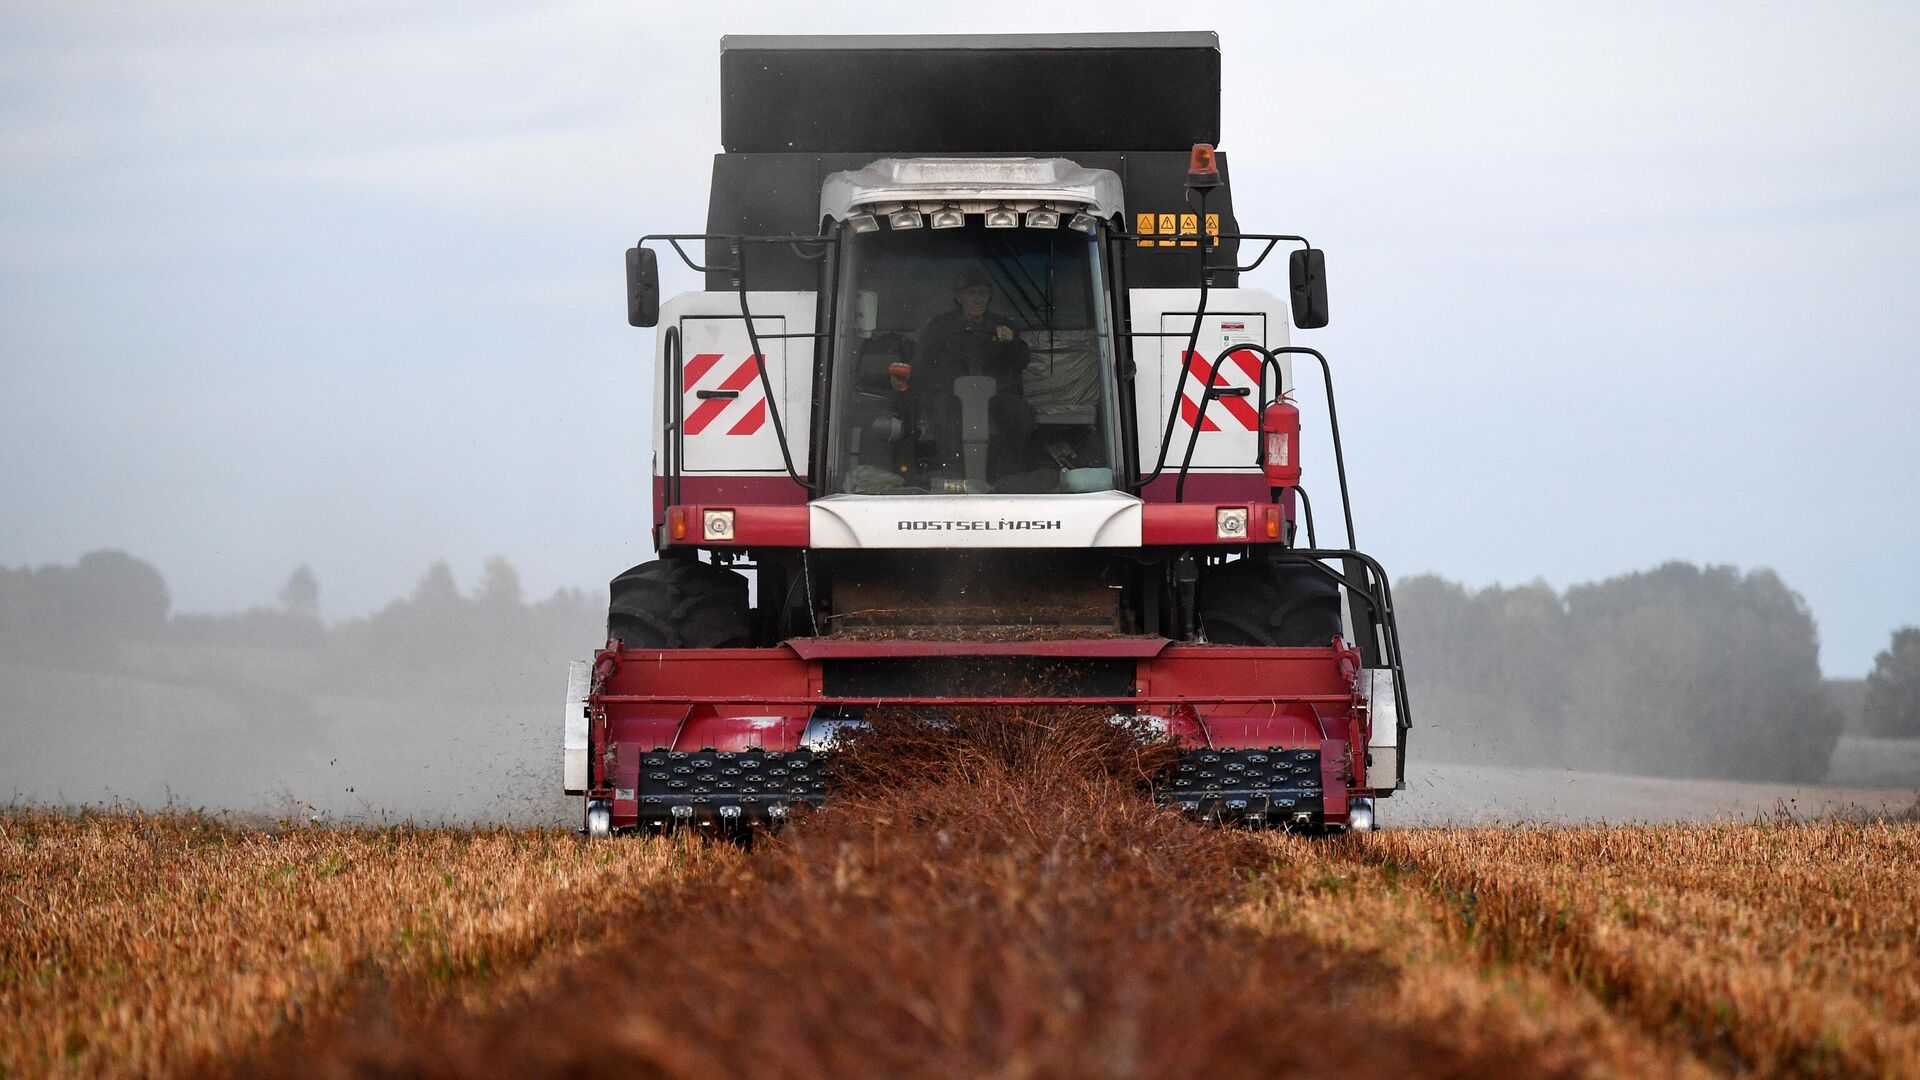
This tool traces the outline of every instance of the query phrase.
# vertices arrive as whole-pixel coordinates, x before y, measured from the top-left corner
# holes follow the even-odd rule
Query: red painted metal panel
[[[1141,669],[1142,689],[1149,698],[1174,697],[1192,699],[1197,731],[1209,745],[1228,747],[1314,746],[1328,739],[1347,740],[1352,735],[1356,687],[1353,664],[1344,648],[1265,648],[1174,645]]]
[[[657,749],[794,750],[814,710],[821,705],[982,706],[1087,706],[1137,709],[1167,718],[1170,733],[1194,745],[1225,747],[1316,747],[1321,749],[1329,820],[1345,820],[1349,786],[1364,786],[1364,740],[1356,710],[1357,657],[1343,645],[1320,648],[1267,648],[1171,644],[1159,638],[1007,643],[935,642],[824,642],[817,639],[766,649],[634,650],[597,656],[592,755],[595,794],[605,798],[634,788],[640,753]],[[821,661],[838,657],[970,655],[1130,656],[1137,661],[1136,696],[1055,698],[1014,695],[957,699],[948,697],[830,698],[822,694]],[[638,807],[615,798],[615,824],[631,823]]]
[[[1125,696],[1050,696],[1020,695],[973,696],[926,696],[768,695],[745,693],[704,693],[682,692],[598,695],[593,699],[601,704],[636,705],[675,710],[676,714],[724,701],[729,712],[756,715],[753,710],[793,709],[824,705],[891,706],[924,707],[941,706],[1001,707],[1010,706],[1216,706],[1259,707],[1244,719],[1261,730],[1273,726],[1282,706],[1301,705],[1344,706],[1350,699],[1346,694],[1301,694],[1271,691],[1264,693],[1216,693]],[[1259,745],[1256,740],[1245,745]]]
[[[1252,460],[1253,444],[1249,436],[1247,471],[1226,473],[1208,472],[1189,472],[1184,491],[1186,500],[1192,503],[1247,504],[1269,502],[1270,492],[1264,473]],[[1163,475],[1145,487],[1140,494],[1148,504],[1159,503],[1174,504],[1177,464],[1175,459]]]
[[[1238,505],[1251,507],[1250,540],[1267,543],[1263,508],[1274,504],[1263,473],[1256,470],[1245,473],[1195,473],[1188,476],[1185,503],[1173,503],[1173,478],[1164,476],[1143,490],[1143,528],[1146,544],[1218,544],[1214,516],[1217,507]],[[787,477],[759,475],[687,475],[680,480],[682,505],[733,508],[737,515],[750,510],[757,515],[774,507],[797,513],[808,503],[808,491]],[[775,539],[738,542],[777,546],[805,546],[808,540],[788,541],[798,517],[770,518],[780,530]],[[664,478],[654,477],[655,524],[664,523],[666,512]],[[1294,519],[1293,498],[1288,490],[1279,503],[1282,524]]]
[[[1323,797],[1323,811],[1328,821],[1346,822],[1349,809],[1348,798],[1349,784],[1359,779],[1357,772],[1351,779],[1348,774],[1351,763],[1348,745],[1335,739],[1322,742],[1320,759]]]
[[[1217,506],[1210,503],[1157,504],[1148,503],[1142,507],[1142,540],[1145,545],[1212,544],[1217,542]]]
[[[1130,638],[1087,639],[1005,642],[797,639],[786,643],[794,652],[806,659],[979,655],[1147,658],[1157,655],[1171,643],[1159,636]]]
[[[683,476],[679,484],[682,503],[717,506],[804,506],[809,498],[807,490],[785,475],[726,475],[697,474]],[[665,521],[665,478],[656,476],[653,480],[656,525]]]
[[[805,506],[740,506],[724,504],[685,505],[690,536],[676,546],[712,549],[735,549],[745,547],[807,547],[810,541],[809,509]],[[728,509],[734,512],[733,539],[726,541],[707,540],[698,534],[704,521],[703,512],[710,509]]]
[[[1140,658],[1135,696],[1052,697],[1014,694],[985,697],[826,697],[819,690],[817,660],[844,656],[1034,655],[984,649],[983,643],[901,642],[826,643],[814,641],[764,649],[629,650],[597,657],[604,673],[593,699],[624,714],[689,725],[706,717],[747,717],[803,710],[814,704],[1031,704],[1194,705],[1207,724],[1236,739],[1270,727],[1325,723],[1331,712],[1345,728],[1356,691],[1349,654],[1344,648],[1269,648],[1167,644],[1154,638],[1079,642],[995,643],[1057,647],[1075,651],[1043,652],[1039,655],[1132,655]],[[1155,646],[1158,655],[1126,651]],[[848,653],[835,646],[861,646],[865,651]],[[1113,647],[1113,652],[1086,652],[1093,646]]]
[[[1232,504],[1209,502],[1147,503],[1142,507],[1142,535],[1144,545],[1229,545],[1278,543],[1283,537],[1284,507],[1264,502]],[[1236,506],[1249,510],[1247,536],[1223,540],[1218,534],[1217,511]],[[1274,516],[1275,528],[1268,529],[1269,514]]]

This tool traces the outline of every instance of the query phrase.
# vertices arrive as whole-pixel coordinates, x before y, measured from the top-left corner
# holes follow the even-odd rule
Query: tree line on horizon
[[[1423,751],[1454,760],[1654,775],[1816,783],[1825,776],[1844,720],[1819,671],[1817,629],[1804,601],[1771,571],[1675,563],[1557,591],[1543,582],[1472,590],[1432,575],[1410,578],[1395,588],[1411,694],[1426,731],[1414,733]],[[1920,738],[1920,629],[1900,630],[1867,681],[1864,734]]]
[[[97,645],[145,645],[167,650],[269,649],[309,654],[316,678],[376,691],[423,689],[498,692],[503,681],[518,676],[538,677],[544,690],[555,684],[554,666],[590,653],[600,640],[605,606],[577,589],[561,589],[545,599],[528,601],[511,562],[498,555],[486,560],[477,585],[463,591],[446,561],[432,563],[410,593],[369,614],[328,623],[319,616],[320,583],[305,565],[292,572],[273,603],[227,614],[173,614],[164,578],[152,564],[115,550],[86,554],[76,564],[14,569],[0,567],[0,651],[42,663],[112,663]]]

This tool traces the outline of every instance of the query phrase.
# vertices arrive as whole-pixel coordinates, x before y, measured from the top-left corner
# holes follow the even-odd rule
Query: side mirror
[[[626,269],[629,323],[635,327],[655,327],[659,320],[659,280],[656,254],[652,249],[638,246],[626,250]]]
[[[1309,248],[1292,252],[1289,259],[1291,303],[1294,324],[1300,329],[1324,328],[1328,322],[1328,304],[1323,250]]]

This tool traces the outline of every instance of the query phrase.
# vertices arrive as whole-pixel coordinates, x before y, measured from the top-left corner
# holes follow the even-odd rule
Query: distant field
[[[1834,816],[1852,818],[1897,815],[1920,805],[1920,770],[1904,774],[1901,781],[1878,786],[1810,785],[1637,776],[1538,767],[1532,768],[1421,761],[1409,768],[1408,788],[1381,803],[1380,819],[1385,826],[1462,826],[1524,823],[1573,825],[1578,824],[1710,823],[1727,820],[1752,820],[1785,815],[1805,819]]]
[[[1147,806],[1127,789],[1125,762],[1087,771],[1046,732],[1018,754],[1048,765],[1008,765],[1015,755],[975,754],[943,764],[939,783],[890,779],[756,849],[634,838],[591,843],[560,832],[228,827],[191,815],[5,813],[0,826],[0,1075],[196,1074],[786,1076],[905,1075],[1101,1076],[1446,1075],[1920,1075],[1920,824],[1893,821],[1619,827],[1407,829],[1331,841],[1202,829]]]

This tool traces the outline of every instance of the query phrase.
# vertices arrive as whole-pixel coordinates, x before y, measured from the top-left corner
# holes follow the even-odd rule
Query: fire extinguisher
[[[1299,449],[1301,427],[1299,409],[1292,403],[1290,392],[1283,392],[1281,396],[1266,406],[1261,417],[1262,445],[1262,465],[1270,487],[1278,489],[1298,486],[1301,476]]]

